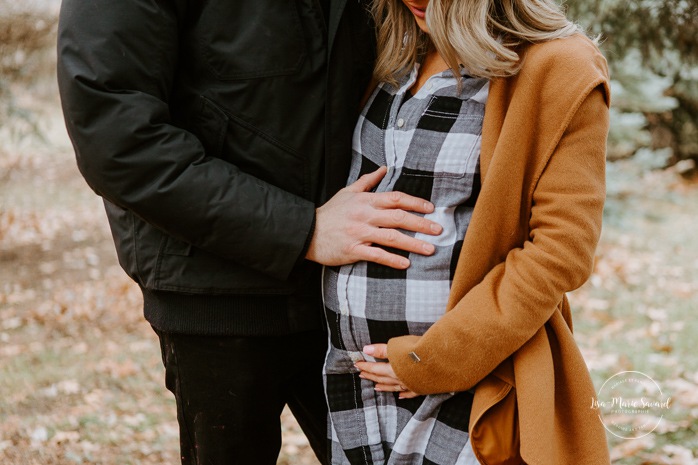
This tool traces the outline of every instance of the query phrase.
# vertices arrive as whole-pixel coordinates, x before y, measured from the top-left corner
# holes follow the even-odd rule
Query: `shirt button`
[[[401,118],[397,120],[397,126],[398,128],[402,128],[403,127],[405,123],[404,119]]]
[[[340,307],[340,314],[344,315],[348,315],[349,311],[348,310],[348,306],[345,304],[341,304]]]

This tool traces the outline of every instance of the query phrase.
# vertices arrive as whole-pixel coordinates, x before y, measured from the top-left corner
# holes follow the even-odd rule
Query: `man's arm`
[[[88,183],[97,193],[113,203],[132,212],[163,231],[206,251],[236,261],[273,277],[285,279],[302,253],[315,217],[315,206],[310,202],[251,176],[225,160],[209,156],[195,135],[172,124],[168,102],[176,72],[179,40],[178,19],[186,1],[114,0],[64,0],[61,11],[58,45],[58,77],[66,124],[75,148],[79,168]],[[319,213],[310,250],[317,250],[318,236],[325,236],[325,211],[333,209],[329,202]],[[334,253],[334,258],[345,263],[373,257],[359,254]],[[370,216],[379,227],[410,227],[406,223],[391,221],[388,225],[377,217],[386,211]],[[411,209],[410,201],[393,201],[393,208]],[[323,263],[328,262],[320,253],[309,257]],[[358,232],[336,225],[348,235]]]

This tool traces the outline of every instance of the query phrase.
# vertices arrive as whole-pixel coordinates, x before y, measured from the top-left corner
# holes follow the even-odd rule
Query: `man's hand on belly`
[[[366,174],[350,185],[340,191],[324,205],[317,209],[315,228],[306,258],[324,265],[337,266],[363,261],[369,261],[398,269],[406,269],[411,264],[407,258],[391,253],[375,245],[389,247],[423,255],[432,255],[435,250],[434,245],[411,237],[397,230],[399,229],[439,236],[443,228],[438,224],[413,213],[427,214],[433,212],[434,206],[428,201],[399,192],[374,193],[369,191],[378,185],[387,172],[387,167],[382,167],[372,173]]]

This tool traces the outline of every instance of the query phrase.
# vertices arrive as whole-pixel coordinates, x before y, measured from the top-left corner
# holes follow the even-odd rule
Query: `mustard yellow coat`
[[[422,336],[405,336],[389,340],[388,356],[398,376],[410,390],[423,394],[476,389],[470,422],[471,444],[481,463],[520,463],[520,459],[509,457],[507,439],[512,428],[520,431],[520,453],[525,463],[535,465],[601,465],[610,463],[605,431],[590,401],[596,395],[587,368],[572,335],[572,320],[565,293],[580,287],[589,277],[600,232],[605,191],[605,147],[608,130],[610,96],[606,61],[592,42],[581,35],[529,46],[524,53],[523,69],[514,77],[492,80],[484,118],[481,158],[482,188],[469,225],[452,286],[447,313]],[[498,426],[497,410],[515,401],[518,418],[510,428]]]

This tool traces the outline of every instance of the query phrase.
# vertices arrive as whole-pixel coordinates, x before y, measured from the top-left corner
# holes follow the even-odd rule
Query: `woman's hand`
[[[418,394],[407,389],[402,383],[395,373],[389,362],[369,362],[363,361],[354,364],[360,371],[360,377],[375,382],[375,391],[399,392],[399,399],[407,399],[417,397]],[[363,347],[363,352],[367,355],[380,359],[387,359],[387,344],[374,344]]]

